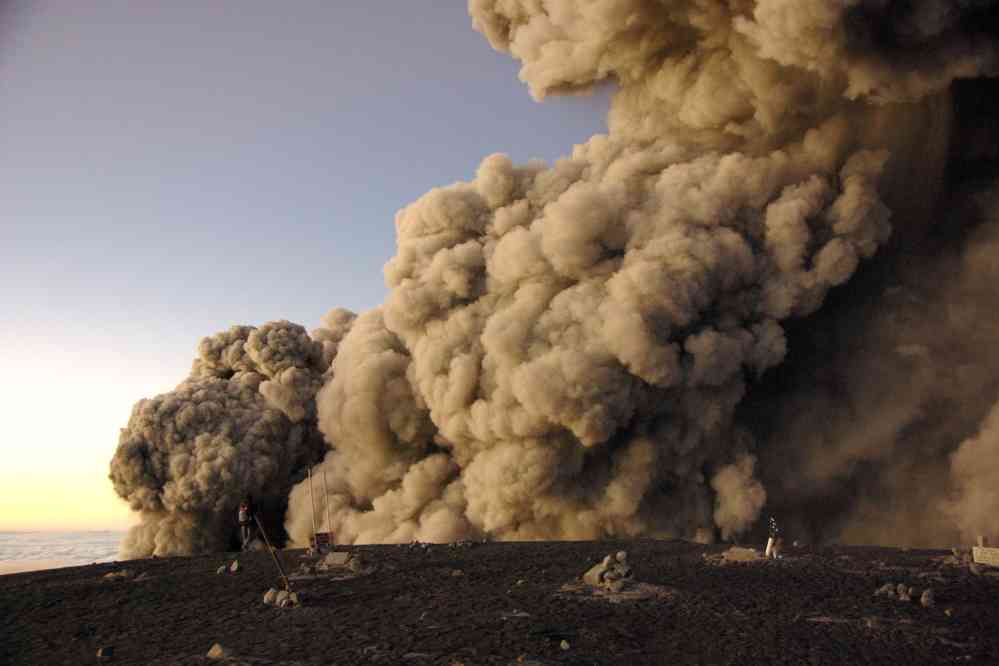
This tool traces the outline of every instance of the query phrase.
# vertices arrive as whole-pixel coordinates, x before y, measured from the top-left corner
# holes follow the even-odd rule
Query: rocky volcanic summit
[[[7,664],[619,664],[722,664],[999,663],[999,570],[969,565],[967,553],[863,547],[788,547],[781,559],[763,559],[761,550],[675,541],[422,544],[350,547],[318,559],[295,549],[277,553],[300,604],[265,603],[269,592],[283,587],[268,551],[140,560],[0,576],[0,663]]]

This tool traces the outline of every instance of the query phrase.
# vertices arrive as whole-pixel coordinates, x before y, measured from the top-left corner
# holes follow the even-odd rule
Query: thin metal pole
[[[312,508],[312,514],[313,534],[309,542],[315,542],[316,551],[319,552],[319,545],[316,538],[317,531],[315,497],[314,496],[312,478],[312,466],[309,464],[308,471],[308,475],[310,490],[310,497]]]
[[[280,577],[287,591],[291,592],[290,582],[287,577],[277,557],[274,549],[258,516],[254,513],[254,519],[266,544],[274,562],[279,572]]]
[[[330,550],[333,550],[333,545],[332,524],[330,510],[330,499],[327,486],[326,472],[324,467],[322,471],[323,485],[323,490],[327,521],[327,535],[328,537]]]

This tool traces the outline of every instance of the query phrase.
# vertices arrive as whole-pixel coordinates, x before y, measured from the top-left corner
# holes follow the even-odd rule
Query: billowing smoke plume
[[[312,338],[284,323],[280,343],[247,328],[205,342],[191,378],[170,395],[139,403],[112,466],[116,489],[145,515],[129,552],[190,551],[210,547],[219,515],[246,489],[289,503],[284,526],[295,543],[307,543],[315,517],[342,542],[444,541],[460,538],[541,539],[647,535],[729,539],[750,529],[767,503],[816,536],[885,540],[885,533],[857,531],[874,508],[892,536],[923,542],[990,529],[987,516],[999,513],[999,471],[976,461],[995,456],[996,418],[977,425],[998,394],[987,370],[977,371],[978,347],[955,352],[960,368],[940,359],[978,323],[996,331],[988,276],[997,255],[987,233],[956,222],[945,251],[926,250],[938,225],[938,203],[958,197],[944,182],[955,147],[951,93],[955,80],[991,77],[996,69],[995,1],[787,0],[470,0],[474,28],[522,63],[521,76],[536,98],[615,85],[607,134],[594,137],[554,164],[514,165],[502,154],[485,158],[473,180],[433,190],[397,214],[398,251],[384,269],[391,295],[382,307],[357,317],[335,310]],[[290,485],[313,455],[316,426],[327,449],[313,484]],[[935,419],[932,404],[944,397],[962,405]],[[928,506],[936,518],[919,525]]]
[[[820,319],[802,338],[800,348],[817,355],[791,369],[784,391],[762,393],[768,400],[752,410],[762,420],[773,419],[775,429],[768,434],[762,469],[774,471],[766,487],[780,497],[787,513],[797,513],[803,526],[819,533],[838,534],[848,541],[937,545],[997,532],[999,473],[995,465],[999,436],[994,415],[986,417],[999,397],[999,354],[994,349],[999,322],[999,190],[985,182],[985,190],[972,196],[956,195],[966,206],[943,211],[943,235],[895,258],[879,281],[865,275],[866,291],[849,306]]]
[[[300,326],[283,321],[256,328],[242,325],[202,340],[189,377],[170,393],[137,403],[111,463],[111,478],[117,493],[142,515],[142,523],[131,530],[121,548],[125,555],[174,554],[224,549],[233,530],[231,518],[243,496],[252,495],[263,507],[282,512],[295,474],[319,456],[324,444],[316,434],[314,399],[342,331],[342,319],[334,311],[327,320],[332,326],[312,340]]]

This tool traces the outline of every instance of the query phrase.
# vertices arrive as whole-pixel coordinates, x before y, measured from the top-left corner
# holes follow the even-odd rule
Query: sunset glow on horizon
[[[177,381],[156,374],[161,371],[154,365],[122,359],[110,353],[105,357],[74,358],[71,353],[40,345],[24,356],[0,356],[0,363],[8,373],[8,380],[0,386],[0,403],[10,415],[4,438],[0,479],[0,530],[123,530],[137,522],[126,503],[115,494],[108,478],[108,461],[116,446],[119,427],[126,422],[133,403],[140,397],[169,390]],[[52,414],[52,400],[60,400],[59,412]],[[53,377],[60,378],[54,391]],[[68,367],[78,372],[66,374]]]

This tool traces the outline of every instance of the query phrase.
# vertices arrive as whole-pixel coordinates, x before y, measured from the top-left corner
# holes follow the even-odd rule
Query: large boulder
[[[631,569],[627,561],[627,555],[625,551],[621,551],[616,554],[607,555],[601,562],[595,565],[585,572],[582,577],[584,582],[594,587],[601,588],[616,592],[623,590],[633,579]]]
[[[342,568],[346,566],[351,558],[351,553],[339,551],[335,551],[326,554],[316,565],[316,569],[320,571],[327,571],[334,569]]]

